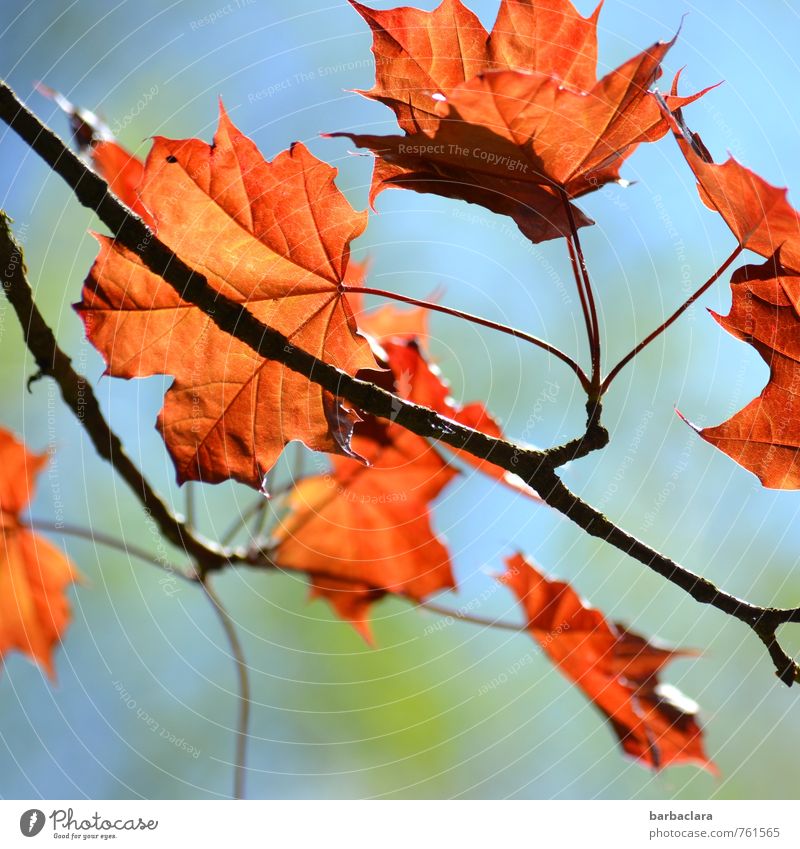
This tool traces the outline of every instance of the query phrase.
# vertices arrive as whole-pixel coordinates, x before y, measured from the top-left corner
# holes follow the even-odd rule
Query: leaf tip
[[[690,420],[674,405],[674,411],[679,418],[686,424],[693,429],[697,433],[701,435],[702,429],[696,425]]]

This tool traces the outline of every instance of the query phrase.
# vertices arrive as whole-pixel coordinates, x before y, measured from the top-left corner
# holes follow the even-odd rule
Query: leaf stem
[[[576,227],[574,233],[574,242],[583,279],[593,328],[593,343],[591,351],[592,375],[591,379],[593,390],[599,389],[601,375],[601,345],[599,321],[590,277],[580,241],[578,228]],[[572,221],[572,212],[570,207],[569,215]]]
[[[566,238],[570,261],[580,300],[586,326],[591,358],[591,380],[587,393],[592,400],[596,400],[600,397],[601,353],[598,316],[592,286],[571,204],[563,187],[560,191],[571,234],[571,236]]]
[[[436,303],[399,294],[376,288],[345,285],[341,287],[344,292],[349,292],[374,295],[440,312],[505,334],[529,343],[551,354],[563,362],[575,373],[583,388],[587,393],[590,383],[588,377],[578,363],[555,346],[535,336],[503,324]]]
[[[236,666],[239,692],[234,773],[233,799],[244,800],[246,791],[246,766],[251,706],[251,690],[248,666],[235,624],[216,591],[211,587],[208,574],[201,579],[201,584],[216,613],[227,638]]]
[[[453,609],[428,601],[416,601],[406,597],[402,597],[416,607],[445,617],[463,622],[475,624],[480,626],[521,633],[526,633],[528,628],[523,624],[517,624],[466,613],[458,609]]]
[[[602,382],[600,388],[601,395],[605,393],[615,378],[625,367],[631,361],[646,347],[668,328],[694,303],[710,288],[736,259],[743,250],[740,244],[733,251],[719,267],[693,294],[658,327],[640,342],[614,366]]]
[[[566,237],[569,256],[577,291],[579,296],[585,323],[588,342],[591,348],[593,342],[593,329],[581,275],[579,269],[576,251],[571,237]]]
[[[177,575],[189,581],[196,582],[198,577],[195,572],[182,569],[163,560],[159,560],[152,554],[141,548],[126,541],[98,531],[93,529],[64,523],[55,523],[44,520],[29,518],[25,524],[33,530],[47,533],[58,534],[78,538],[111,548],[137,558],[169,573]]]
[[[246,527],[250,520],[258,516],[261,510],[265,510],[268,503],[268,499],[262,495],[235,518],[228,528],[225,530],[220,539],[220,544],[224,546],[230,545],[238,532]]]

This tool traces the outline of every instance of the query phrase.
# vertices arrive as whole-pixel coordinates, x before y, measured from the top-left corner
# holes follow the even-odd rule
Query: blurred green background
[[[435,525],[450,541],[461,589],[453,605],[481,599],[476,612],[519,621],[513,599],[492,580],[505,555],[520,547],[614,618],[648,634],[704,650],[700,658],[675,662],[665,677],[701,703],[709,752],[723,772],[719,780],[690,767],[653,775],[623,758],[598,714],[522,636],[455,623],[437,630],[435,618],[391,601],[375,609],[376,649],[370,650],[319,601],[308,606],[302,579],[232,570],[217,583],[242,632],[252,673],[255,703],[248,783],[252,797],[796,798],[800,787],[798,694],[779,685],[761,645],[744,627],[698,605],[615,550],[587,538],[556,515],[466,473],[436,505]],[[212,137],[220,94],[234,119],[269,158],[298,138],[340,169],[339,184],[357,208],[365,207],[371,161],[351,155],[349,143],[318,138],[320,130],[393,131],[391,112],[348,91],[372,85],[368,27],[340,0],[198,2],[5,0],[0,8],[0,71],[39,115],[64,134],[65,118],[31,88],[40,79],[105,116],[125,144],[145,153],[148,135]],[[0,793],[5,797],[223,797],[231,791],[235,671],[214,614],[198,590],[167,585],[158,571],[101,546],[63,539],[87,581],[72,592],[75,619],[57,659],[58,683],[53,687],[26,658],[10,657],[0,677]],[[732,591],[761,603],[798,605],[798,493],[773,493],[702,441],[673,414],[675,405],[698,424],[720,422],[760,392],[768,372],[754,350],[722,333],[703,308],[728,311],[725,279],[617,380],[605,406],[612,446],[566,470],[569,484],[635,534]],[[601,66],[608,69],[657,39],[671,37],[688,11],[679,41],[668,57],[666,80],[683,65],[685,91],[726,80],[686,114],[718,159],[729,150],[776,185],[800,186],[796,93],[800,76],[794,55],[800,24],[791,2],[608,1],[600,22]],[[508,221],[472,206],[407,192],[386,192],[355,255],[373,259],[372,284],[421,297],[443,284],[445,303],[522,327],[586,358],[583,329],[562,243],[531,247]],[[637,152],[623,171],[635,186],[608,188],[581,204],[600,223],[584,233],[584,245],[600,298],[606,361],[613,362],[658,323],[716,268],[734,244],[724,225],[702,207],[671,138]],[[71,309],[95,252],[89,229],[101,227],[32,153],[4,129],[0,131],[0,204],[14,219],[42,307],[79,369],[94,378],[109,418],[149,476],[182,511],[184,502],[154,423],[167,380],[107,380]],[[0,303],[0,424],[17,430],[34,450],[56,449],[55,461],[41,479],[32,515],[92,526],[157,551],[160,542],[127,489],[98,458],[46,381],[24,391],[32,367],[12,311]],[[436,315],[431,348],[459,400],[486,399],[511,434],[545,446],[578,433],[583,404],[571,373],[536,350]],[[227,485],[195,491],[205,532],[218,534],[255,496],[241,487]],[[496,0],[473,0],[472,5],[490,27]],[[783,629],[787,646],[800,650],[800,629]],[[480,696],[481,688],[504,673],[508,681]]]

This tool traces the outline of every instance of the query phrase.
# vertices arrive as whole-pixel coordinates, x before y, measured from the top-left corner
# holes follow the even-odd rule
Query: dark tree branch
[[[607,430],[601,423],[602,401],[589,398],[586,403],[587,417],[586,430],[584,434],[562,445],[547,449],[548,462],[552,468],[557,468],[569,462],[586,456],[594,451],[604,448],[609,443],[609,435]]]
[[[226,554],[216,545],[200,540],[171,512],[126,453],[119,438],[106,422],[90,383],[73,369],[70,358],[61,350],[52,331],[45,321],[34,301],[32,291],[27,280],[22,252],[9,231],[8,218],[0,210],[0,266],[3,270],[2,284],[4,291],[20,322],[26,343],[36,362],[40,373],[52,377],[59,387],[63,399],[88,434],[97,452],[115,468],[141,502],[145,509],[167,539],[194,559],[201,570],[217,568],[226,561]]]
[[[117,241],[139,256],[148,269],[162,278],[183,300],[196,306],[210,317],[223,332],[240,340],[261,356],[280,363],[367,412],[393,421],[418,435],[434,439],[520,473],[531,471],[548,461],[546,452],[531,449],[489,436],[448,419],[427,408],[412,403],[365,381],[354,378],[297,347],[284,335],[255,318],[246,308],[214,289],[203,275],[189,267],[110,191],[107,184],[70,151],[59,137],[41,123],[16,97],[9,87],[0,80],[0,116],[70,187],[81,204],[94,211],[110,229]]]
[[[587,533],[608,543],[646,566],[683,590],[699,603],[709,605],[749,625],[767,647],[774,663],[778,677],[789,686],[795,681],[800,681],[800,667],[781,648],[776,637],[777,628],[782,624],[800,621],[800,607],[787,609],[758,606],[738,598],[722,590],[710,581],[694,573],[651,548],[619,527],[599,511],[571,492],[553,470],[543,470],[537,477],[537,490],[545,502],[575,523]]]
[[[208,314],[220,329],[248,345],[261,356],[281,363],[369,414],[391,420],[418,435],[440,441],[516,473],[539,493],[545,501],[588,533],[611,544],[686,591],[698,602],[710,605],[748,624],[766,645],[782,681],[789,685],[800,678],[800,668],[780,647],[774,632],[783,623],[800,621],[800,608],[785,610],[755,606],[725,592],[626,533],[605,516],[572,493],[555,473],[555,467],[569,459],[585,455],[595,441],[599,446],[608,436],[597,423],[599,407],[589,408],[590,439],[584,437],[548,452],[530,449],[475,431],[402,399],[366,381],[357,380],[293,345],[285,336],[261,323],[245,308],[216,291],[201,274],[191,269],[150,231],[148,227],[110,192],[106,183],[75,156],[58,137],[29,112],[4,83],[0,82],[0,117],[67,182],[82,205],[94,210],[119,242],[137,254],[151,271],[161,277],[185,300]],[[234,554],[229,560],[258,565],[257,553]],[[227,560],[220,556],[215,568],[221,568]]]

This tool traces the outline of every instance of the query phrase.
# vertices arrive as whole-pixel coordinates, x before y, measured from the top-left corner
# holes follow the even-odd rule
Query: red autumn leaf
[[[347,273],[350,242],[364,230],[367,213],[356,213],[333,183],[337,170],[315,158],[299,143],[267,163],[252,142],[235,127],[221,106],[219,126],[211,146],[197,139],[171,140],[156,136],[145,167],[139,196],[153,215],[159,238],[191,266],[202,270],[213,287],[242,304],[261,321],[281,332],[299,347],[352,374],[375,365],[367,340],[358,335],[349,305],[339,288]],[[87,336],[103,355],[111,375],[127,378],[164,374],[175,377],[157,423],[176,466],[178,481],[197,480],[214,483],[231,478],[258,488],[288,441],[299,440],[311,449],[348,454],[355,415],[315,384],[279,364],[262,359],[246,345],[219,330],[208,315],[181,300],[170,286],[147,270],[136,255],[105,237],[99,237],[101,247],[77,308],[85,323]]]
[[[722,164],[715,164],[699,137],[671,118],[672,128],[681,150],[697,179],[699,194],[706,206],[720,214],[742,247],[753,251],[768,259],[780,249],[781,263],[787,268],[800,271],[800,214],[787,201],[787,189],[773,186],[731,157]]]
[[[0,661],[13,649],[31,656],[53,679],[55,672],[52,652],[60,641],[70,621],[70,610],[65,589],[78,578],[78,573],[65,555],[40,536],[30,531],[20,517],[32,498],[35,477],[46,463],[46,455],[33,455],[6,430],[0,428],[0,531],[2,535],[2,547],[0,551]]]
[[[481,402],[473,402],[462,406],[451,397],[450,388],[437,367],[428,361],[417,344],[407,340],[404,344],[384,338],[381,343],[387,354],[387,362],[395,376],[398,394],[414,403],[430,408],[466,426],[496,438],[505,439],[505,435],[500,425]],[[490,462],[474,456],[466,451],[448,448],[455,456],[483,473],[536,500],[540,500],[537,494],[517,476]]]
[[[450,388],[437,367],[430,362],[424,351],[424,343],[428,336],[427,310],[423,308],[399,309],[392,305],[386,305],[374,310],[364,310],[361,295],[356,291],[349,296],[360,330],[377,341],[387,355],[386,365],[394,372],[399,394],[417,404],[428,407],[468,427],[500,439],[506,438],[499,423],[481,402],[476,402],[460,405],[450,396]],[[516,475],[496,465],[463,451],[447,448],[460,459],[492,478],[536,500],[540,500],[537,494]],[[350,284],[363,285],[363,273]]]
[[[394,372],[399,394],[415,403],[428,407],[468,427],[500,439],[506,438],[499,423],[481,402],[475,402],[460,405],[450,396],[450,389],[437,367],[430,362],[424,351],[428,335],[428,313],[424,308],[400,309],[391,304],[372,310],[364,310],[361,294],[356,291],[350,294],[350,300],[360,330],[377,341],[387,356],[386,366]],[[492,478],[500,481],[512,489],[537,500],[539,496],[518,476],[496,465],[463,451],[447,448],[460,459]],[[351,286],[363,285],[365,266],[358,266],[359,273],[354,275]]]
[[[755,348],[770,368],[769,381],[760,396],[721,425],[697,430],[703,438],[757,476],[765,487],[781,489],[800,489],[800,397],[797,392],[800,381],[800,276],[783,268],[776,257],[762,265],[741,267],[731,277],[732,303],[728,316],[711,313],[727,331]]]
[[[79,151],[88,152],[95,171],[106,180],[113,192],[128,206],[145,220],[148,224],[152,224],[149,214],[141,202],[137,192],[144,175],[144,165],[141,160],[118,143],[108,125],[94,113],[75,105],[59,92],[41,83],[37,83],[36,87],[39,92],[55,102],[69,117],[73,138]]]
[[[314,476],[298,483],[288,498],[289,513],[276,532],[273,558],[278,567],[309,573],[313,595],[327,598],[340,616],[352,622],[367,641],[371,641],[368,620],[370,606],[390,591],[417,600],[454,586],[448,550],[431,527],[430,504],[457,473],[427,441],[397,425],[368,416],[354,427],[353,448],[371,464],[367,467],[349,458],[334,457],[332,474]],[[398,391],[397,379],[391,371],[369,375],[390,391]]]
[[[429,505],[456,473],[427,441],[397,426],[369,416],[355,427],[352,447],[369,461],[369,468],[345,458],[334,458],[332,474],[317,476],[301,481],[288,498],[289,513],[276,534],[274,560],[279,567],[309,572],[313,597],[325,597],[341,617],[353,623],[369,642],[368,616],[373,603],[392,591],[419,600],[439,590],[453,587],[449,556],[443,544],[431,529]],[[413,335],[393,334],[379,339],[386,373],[365,372],[360,374],[402,397],[492,435],[503,436],[498,424],[479,402],[462,407],[454,402],[438,370],[425,359]],[[517,477],[494,465],[460,451],[455,454],[490,476],[531,497],[539,497]],[[384,327],[385,323],[377,310],[367,315],[362,327]],[[415,310],[409,325],[425,327],[423,314]]]
[[[491,37],[459,0],[446,0],[432,13],[404,7],[382,12],[352,3],[372,28],[377,84],[366,95],[393,108],[405,136],[380,136],[339,133],[377,154],[370,199],[387,187],[406,188],[482,204],[492,211],[510,216],[534,243],[570,233],[570,224],[560,192],[574,198],[619,179],[619,167],[640,143],[656,141],[669,127],[648,87],[660,76],[660,64],[673,42],[658,42],[597,81],[596,77],[597,13],[584,20],[567,0],[556,0],[546,6],[533,0],[504,0]],[[678,97],[674,90],[667,102],[675,110],[702,96]],[[575,207],[571,214],[578,227],[592,223]]]
[[[357,302],[353,297],[358,293],[350,293],[350,300],[353,305],[357,325],[360,331],[381,342],[393,339],[400,340],[416,340],[422,345],[426,345],[429,339],[428,314],[424,308],[403,309],[390,304],[379,308],[366,311],[359,311],[356,307]]]
[[[92,161],[95,169],[106,181],[113,192],[128,206],[150,225],[154,223],[148,211],[140,200],[138,190],[144,177],[144,164],[141,160],[115,141],[101,141],[93,144],[91,150]]]
[[[693,763],[716,775],[717,769],[705,754],[701,729],[696,720],[697,707],[676,689],[659,681],[661,669],[675,657],[691,656],[692,652],[661,647],[607,620],[600,611],[587,606],[569,585],[542,575],[521,553],[506,559],[507,572],[499,578],[518,598],[526,614],[528,631],[564,675],[576,684],[608,719],[625,752],[645,766],[656,769],[672,765]]]

